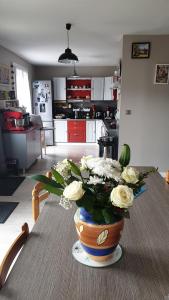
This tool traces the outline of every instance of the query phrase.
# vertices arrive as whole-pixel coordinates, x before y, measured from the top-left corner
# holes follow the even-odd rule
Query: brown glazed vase
[[[124,223],[124,219],[112,224],[101,224],[103,225],[96,224],[92,224],[89,222],[83,220],[83,217],[81,220],[80,213],[80,209],[78,209],[74,217],[75,224],[77,232],[81,245],[83,249],[92,260],[100,262],[106,261],[112,257],[113,253],[117,246],[119,242],[121,236],[121,232],[123,229]]]

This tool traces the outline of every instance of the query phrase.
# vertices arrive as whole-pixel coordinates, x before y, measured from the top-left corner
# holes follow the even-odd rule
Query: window
[[[29,83],[28,74],[27,70],[25,69],[21,66],[15,65],[16,86],[16,96],[19,101],[19,106],[23,106],[26,108],[26,112],[27,112],[31,113],[32,111],[31,99]]]

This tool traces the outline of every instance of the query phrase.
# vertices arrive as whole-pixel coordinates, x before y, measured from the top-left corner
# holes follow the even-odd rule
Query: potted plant
[[[67,209],[71,207],[73,202],[77,205],[78,209],[74,217],[75,224],[81,245],[83,249],[91,259],[99,262],[109,260],[118,245],[120,238],[120,234],[124,225],[124,218],[129,218],[129,209],[133,204],[134,198],[145,190],[145,185],[144,178],[155,169],[144,172],[140,172],[136,169],[129,166],[130,158],[130,147],[124,143],[119,160],[119,162],[110,158],[91,157],[93,156],[82,157],[80,163],[76,164],[71,160],[66,159],[56,164],[52,169],[52,178],[50,179],[43,175],[36,175],[32,178],[43,183],[46,190],[60,197],[60,205]]]

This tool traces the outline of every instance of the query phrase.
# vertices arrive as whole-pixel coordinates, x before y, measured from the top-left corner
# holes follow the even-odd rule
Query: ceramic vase
[[[107,260],[111,259],[112,256],[119,242],[121,235],[121,231],[123,230],[124,222],[123,218],[117,222],[112,224],[97,224],[92,221],[91,215],[86,212],[84,208],[81,208],[76,211],[74,218],[76,228],[77,232],[81,245],[83,249],[90,258],[91,259],[98,262],[103,262]]]

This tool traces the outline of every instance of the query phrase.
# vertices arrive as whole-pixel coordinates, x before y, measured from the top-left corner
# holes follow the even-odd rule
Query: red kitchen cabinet
[[[69,120],[68,123],[68,142],[86,142],[86,121],[84,120],[81,121],[77,120]]]

